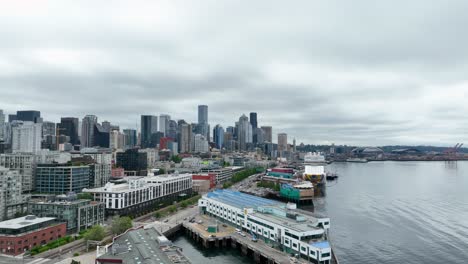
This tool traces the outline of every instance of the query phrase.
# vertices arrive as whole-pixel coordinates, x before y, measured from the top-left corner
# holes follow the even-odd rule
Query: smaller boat
[[[363,158],[349,158],[345,161],[349,162],[360,163],[367,163],[368,161],[367,159]]]
[[[326,177],[327,181],[331,181],[337,179],[339,177],[337,173],[330,173],[330,172],[326,174]]]

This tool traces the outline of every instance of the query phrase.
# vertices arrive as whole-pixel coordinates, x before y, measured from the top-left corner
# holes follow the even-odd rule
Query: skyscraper
[[[95,142],[94,141],[94,129],[98,119],[95,115],[87,115],[83,118],[82,123],[81,146],[82,148],[85,147],[93,147]]]
[[[168,134],[169,130],[170,116],[166,114],[161,114],[159,117],[159,130],[157,130],[161,132],[166,136]]]
[[[17,120],[17,115],[15,114],[9,114],[8,117],[8,122],[11,123],[12,123],[12,122]]]
[[[73,145],[78,145],[79,143],[78,128],[79,130],[79,119],[74,117],[62,117],[60,122],[57,126],[59,130],[59,132],[58,130],[59,135],[64,135],[69,137],[70,141],[69,142]]]
[[[41,148],[42,130],[42,123],[35,123],[27,121],[25,122],[20,121],[16,121],[12,128],[12,149],[13,153],[23,153],[25,152],[30,153],[34,153],[38,152]]]
[[[198,119],[197,132],[204,136],[205,138],[205,140],[209,141],[210,139],[210,127],[208,123],[208,106],[206,105],[199,105],[198,108]]]
[[[204,137],[203,135],[197,134],[194,137],[194,152],[197,153],[205,153],[209,151],[209,146],[208,142]]]
[[[281,153],[288,150],[288,146],[287,135],[286,133],[279,133],[278,136],[278,151],[281,155]]]
[[[17,111],[16,118],[16,120],[24,121],[28,121],[36,123],[42,123],[41,115],[40,111],[32,110],[26,110],[24,111]]]
[[[180,125],[180,132],[179,149],[180,153],[189,153],[191,150],[192,130],[192,126],[189,124],[184,123]]]
[[[157,122],[158,120],[157,116],[149,115],[142,115],[141,118],[141,147],[143,148],[147,148],[154,147],[156,146],[152,146],[151,141],[152,134],[156,133],[158,130]]]
[[[48,135],[50,135],[55,136],[56,132],[55,125],[56,127],[55,123],[47,121],[46,121],[42,123],[42,136],[44,137]]]
[[[247,115],[246,117],[244,113],[239,119],[238,126],[238,134],[239,150],[243,151],[247,149],[247,145],[248,143],[252,143],[252,126],[249,121]]]
[[[220,149],[223,147],[224,139],[224,131],[223,127],[218,124],[214,127],[213,132],[213,141],[215,142],[216,148]]]
[[[104,148],[109,148],[110,146],[110,134],[109,130],[108,130],[101,125],[97,123],[95,125],[94,123],[93,134],[93,145],[91,146],[98,146]]]
[[[267,142],[272,143],[272,127],[270,126],[262,126],[261,129],[263,130],[264,134],[264,141]]]
[[[125,139],[124,141],[125,143],[125,148],[133,148],[137,143],[137,131],[134,129],[124,129],[123,131]]]
[[[4,140],[5,124],[5,116],[2,109],[0,109],[0,140]]]
[[[250,122],[252,126],[253,130],[254,129],[258,127],[257,120],[257,113],[255,112],[251,112],[250,115]]]
[[[176,121],[174,120],[170,120],[169,123],[168,133],[167,133],[166,137],[169,137],[175,140],[177,140],[177,133],[178,125]]]
[[[255,112],[251,112],[250,115],[250,123],[252,127],[252,143],[256,144],[258,143],[257,130],[258,125],[257,122],[257,113]]]
[[[203,124],[208,123],[208,106],[206,105],[199,105],[198,108],[198,124]]]

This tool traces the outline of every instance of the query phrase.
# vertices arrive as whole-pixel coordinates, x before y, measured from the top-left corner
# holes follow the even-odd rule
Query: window
[[[297,248],[297,243],[293,243],[293,248]]]
[[[302,246],[301,247],[301,251],[305,252],[306,250],[306,248]]]
[[[322,253],[322,258],[330,257],[330,253]]]

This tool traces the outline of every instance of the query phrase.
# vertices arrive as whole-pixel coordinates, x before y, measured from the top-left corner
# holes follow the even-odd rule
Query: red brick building
[[[216,185],[216,174],[214,173],[208,173],[206,174],[192,175],[192,179],[195,180],[209,180],[210,182],[210,189],[215,187]]]
[[[44,245],[57,239],[66,236],[66,223],[57,223],[55,218],[47,217],[41,217],[31,216],[27,216],[0,222],[0,254],[14,255],[15,256],[21,254],[27,250],[29,250],[36,246]]]
[[[112,168],[111,173],[111,177],[116,178],[124,177],[125,175],[124,168]]]
[[[163,137],[161,138],[160,139],[159,148],[160,150],[167,149],[168,147],[168,143],[170,142],[174,142],[174,139],[170,137]]]

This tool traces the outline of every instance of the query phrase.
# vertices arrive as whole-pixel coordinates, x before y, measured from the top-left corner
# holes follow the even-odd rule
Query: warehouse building
[[[282,247],[285,252],[297,254],[304,258],[320,264],[327,264],[331,263],[331,248],[327,238],[327,232],[330,226],[330,222],[329,218],[317,217],[308,212],[297,209],[295,204],[287,204],[254,196],[230,190],[217,190],[204,195],[199,201],[199,206],[202,212],[223,220],[223,221],[238,227],[257,237],[268,243]]]

